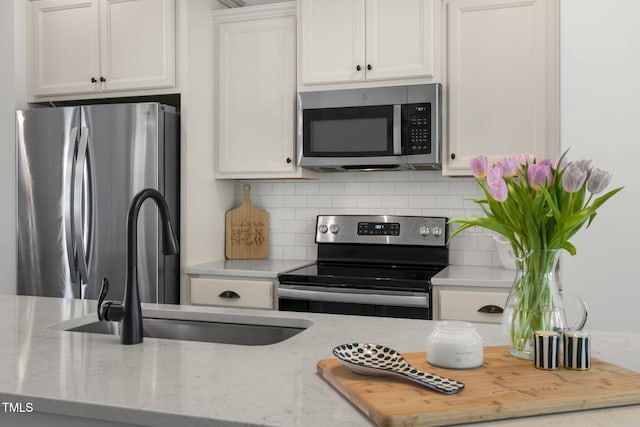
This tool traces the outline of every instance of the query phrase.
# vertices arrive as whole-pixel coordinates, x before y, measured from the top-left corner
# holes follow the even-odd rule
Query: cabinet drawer
[[[509,291],[500,292],[464,291],[441,290],[439,293],[440,315],[440,319],[445,320],[459,320],[477,322],[500,323],[502,315],[502,313],[486,313],[477,311],[483,307],[492,305],[504,308]]]
[[[272,281],[264,280],[244,280],[209,278],[190,278],[190,285],[191,296],[190,300],[191,304],[198,305],[209,305],[235,307],[252,308],[273,309],[273,285]]]

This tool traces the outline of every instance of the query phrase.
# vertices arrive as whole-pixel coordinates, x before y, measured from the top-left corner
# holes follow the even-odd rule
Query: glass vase
[[[539,330],[555,331],[561,334],[567,329],[567,322],[562,297],[562,287],[560,281],[558,267],[560,250],[531,250],[524,257],[516,259],[516,273],[513,285],[507,300],[503,314],[502,321],[503,326],[508,332],[512,346],[508,353],[513,356],[524,359],[533,359],[533,337],[535,332]],[[576,328],[581,329],[586,320],[586,306],[580,297],[580,303],[582,314],[582,319],[578,321]]]

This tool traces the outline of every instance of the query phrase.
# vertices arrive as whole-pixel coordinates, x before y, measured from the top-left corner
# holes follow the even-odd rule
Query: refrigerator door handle
[[[81,289],[81,299],[84,295],[84,291],[88,282],[88,276],[87,257],[85,251],[85,242],[83,230],[83,185],[86,161],[87,157],[88,129],[83,126],[80,131],[80,139],[78,145],[76,162],[73,180],[73,207],[74,211],[73,216],[76,259],[80,275]]]
[[[78,134],[78,127],[73,127],[70,132],[67,156],[65,164],[64,176],[63,201],[64,233],[65,237],[67,258],[70,276],[74,277],[77,270],[75,256],[75,243],[74,241],[75,233],[73,221],[74,209],[74,192],[73,181],[76,164],[76,158],[75,153]]]

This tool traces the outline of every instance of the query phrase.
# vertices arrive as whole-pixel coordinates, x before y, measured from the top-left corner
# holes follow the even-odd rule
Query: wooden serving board
[[[258,208],[254,206],[250,199],[250,185],[244,185],[244,201],[239,207],[226,212],[226,222],[225,255],[227,259],[262,259],[267,258],[268,252],[269,220],[269,215],[267,211]]]
[[[640,404],[640,374],[593,358],[591,370],[577,371],[562,368],[554,371],[541,370],[534,367],[531,361],[520,360],[507,355],[508,346],[500,347],[484,347],[484,365],[478,369],[462,370],[437,368],[426,363],[426,352],[403,353],[407,361],[418,369],[464,382],[466,389],[455,395],[440,394],[399,378],[364,376],[355,373],[335,359],[322,360],[318,364],[318,373],[354,405],[379,426],[439,426],[571,411],[636,404]]]

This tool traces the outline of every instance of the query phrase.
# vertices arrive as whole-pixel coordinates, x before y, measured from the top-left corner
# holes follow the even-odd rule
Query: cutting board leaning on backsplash
[[[267,211],[255,207],[251,201],[250,194],[251,187],[245,184],[244,189],[244,201],[239,207],[230,210],[226,212],[226,226],[225,255],[227,259],[263,259],[268,257],[269,215]]]

